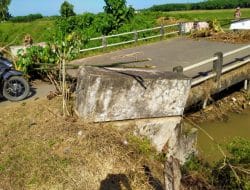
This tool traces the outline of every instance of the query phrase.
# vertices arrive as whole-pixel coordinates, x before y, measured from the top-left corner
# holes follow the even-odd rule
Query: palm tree
[[[9,15],[8,8],[8,7],[11,2],[11,0],[0,0],[0,21],[8,20],[7,19]]]

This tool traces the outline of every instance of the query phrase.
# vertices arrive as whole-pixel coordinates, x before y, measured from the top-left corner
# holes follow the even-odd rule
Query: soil
[[[250,30],[244,31],[237,31],[219,32],[214,32],[211,30],[204,30],[200,31],[196,31],[189,36],[194,39],[204,38],[208,40],[220,42],[222,42],[234,44],[245,44],[250,43]]]
[[[220,41],[230,43],[250,43],[250,32],[248,29],[247,31],[244,31],[226,32],[215,33],[211,36],[206,38],[213,41]]]
[[[7,102],[5,106],[0,106],[0,180],[0,189],[10,190],[13,189],[75,189],[98,189],[102,190],[107,189],[124,189],[124,188],[136,190],[149,190],[153,188],[152,183],[156,183],[159,187],[163,185],[162,165],[160,161],[156,159],[157,155],[148,143],[132,137],[129,131],[119,131],[113,126],[102,124],[92,124],[83,122],[73,115],[67,118],[62,117],[61,103],[62,101],[60,97],[56,97],[50,100],[40,94],[38,98],[33,98],[17,103],[11,103]],[[150,177],[145,173],[144,166],[150,167]]]

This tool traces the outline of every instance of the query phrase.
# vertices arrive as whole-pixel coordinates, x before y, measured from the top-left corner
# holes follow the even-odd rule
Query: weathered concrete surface
[[[182,75],[170,72],[162,72],[154,70],[124,69],[98,68],[94,67],[82,67],[79,71],[76,100],[76,111],[79,116],[85,119],[96,122],[100,122],[137,119],[179,116],[183,114],[184,109],[190,88],[190,79]]]
[[[155,148],[160,152],[162,151],[179,159],[183,163],[186,159],[194,150],[193,144],[196,140],[196,134],[184,135],[180,124],[188,96],[191,85],[191,80],[181,74],[170,72],[162,72],[154,70],[128,69],[123,69],[88,67],[81,67],[79,73],[78,82],[76,92],[76,111],[78,115],[88,121],[99,122],[111,122],[110,124],[116,126],[120,126],[123,130],[130,126],[134,127],[135,134],[141,136],[147,137]]]
[[[121,130],[126,130],[126,126],[130,126],[135,127],[135,134],[139,136],[144,136],[148,138],[157,151],[166,153],[167,155],[171,155],[178,159],[182,164],[190,154],[196,151],[194,145],[196,141],[196,131],[192,131],[188,133],[184,133],[180,124],[182,119],[179,115],[175,117],[156,118],[150,119],[144,119],[125,121],[112,122],[112,126],[117,126],[121,128]]]

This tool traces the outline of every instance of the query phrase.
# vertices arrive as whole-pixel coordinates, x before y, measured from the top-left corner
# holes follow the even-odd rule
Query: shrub
[[[30,14],[26,16],[21,16],[11,17],[10,20],[11,21],[16,23],[21,22],[29,22],[39,19],[43,18],[44,17],[40,14]]]

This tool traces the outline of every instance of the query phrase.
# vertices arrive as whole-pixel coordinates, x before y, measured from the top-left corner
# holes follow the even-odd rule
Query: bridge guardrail
[[[80,52],[85,52],[93,50],[102,49],[107,47],[111,47],[120,45],[132,43],[136,43],[136,42],[160,37],[164,37],[169,35],[178,34],[180,33],[180,24],[178,23],[179,24],[166,25],[162,25],[158,27],[151,28],[139,30],[131,31],[133,32],[128,32],[117,34],[105,36],[103,36],[92,38],[88,41],[92,41],[101,40],[102,44],[101,46],[98,46],[80,50]],[[130,35],[133,34],[133,39],[131,40],[123,41],[121,42],[108,44],[107,39],[122,36]],[[155,30],[160,30],[160,34],[156,35],[152,35],[147,37],[139,38],[139,34],[145,32],[153,31]],[[178,26],[178,30],[175,30],[171,32],[165,33],[165,28],[176,27],[174,26]]]
[[[183,68],[183,67],[180,66],[172,68],[174,72],[184,72],[189,71],[196,68],[200,67],[209,63],[213,62],[213,72],[204,77],[198,78],[192,80],[192,86],[194,86],[207,80],[215,77],[218,79],[216,79],[217,81],[220,76],[220,75],[239,67],[250,62],[250,58],[249,58],[245,60],[238,61],[237,63],[232,64],[223,67],[223,58],[227,57],[234,54],[241,52],[247,49],[250,49],[250,45],[246,45],[246,46],[239,48],[229,52],[222,54],[224,53],[220,52],[216,53],[214,57],[207,59],[197,63]]]

